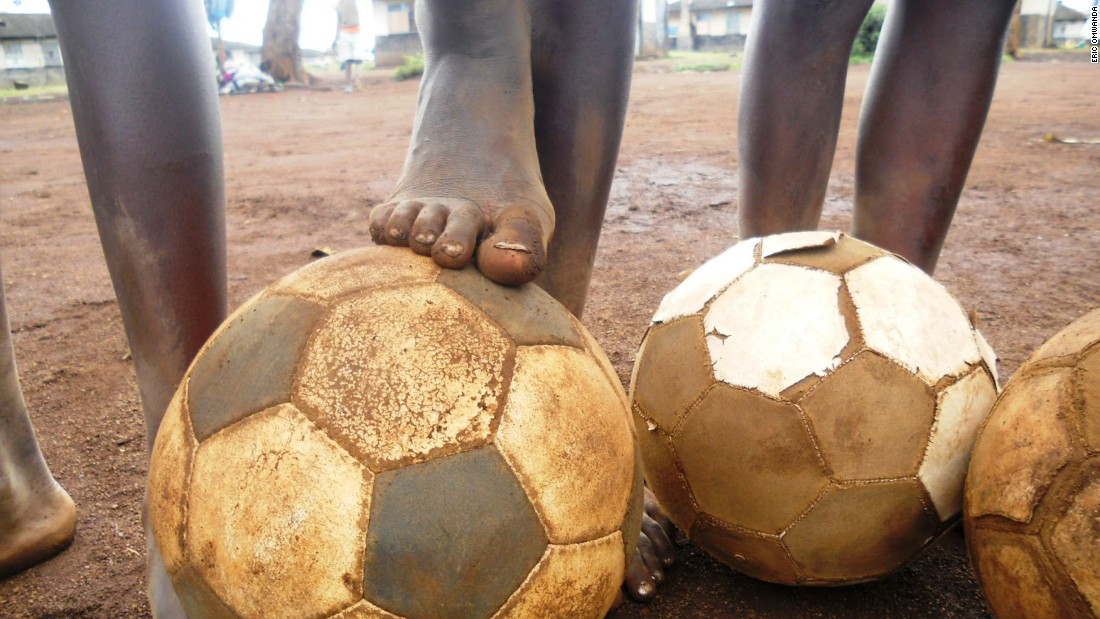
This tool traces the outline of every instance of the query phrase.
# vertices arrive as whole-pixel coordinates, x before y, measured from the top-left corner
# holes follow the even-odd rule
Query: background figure
[[[355,83],[353,77],[354,66],[363,62],[363,56],[359,44],[360,24],[357,0],[338,0],[336,7],[337,17],[337,33],[334,45],[337,58],[344,73],[345,79],[344,92],[349,93],[355,91]]]
[[[931,274],[941,250],[988,113],[1014,0],[895,0],[889,5],[861,112],[857,156],[853,235],[899,254]],[[739,167],[739,229],[742,238],[816,227],[820,218],[838,134],[849,56],[854,38],[873,0],[854,0],[838,3],[809,3],[798,0],[764,0],[758,3],[747,45],[738,123]]]

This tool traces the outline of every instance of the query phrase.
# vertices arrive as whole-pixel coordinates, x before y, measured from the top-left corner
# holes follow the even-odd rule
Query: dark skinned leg
[[[988,113],[1002,53],[1004,35],[1014,4],[1011,0],[898,0],[891,5],[879,44],[861,116],[856,173],[856,206],[852,232],[858,237],[902,255],[930,274],[934,269],[956,207]]]
[[[556,230],[550,245],[548,266],[536,282],[579,317],[584,307],[625,120],[633,59],[636,2],[631,1],[595,2],[580,0],[561,1],[543,0],[536,4],[532,57],[535,110],[535,133],[539,162],[546,188],[557,215]]]
[[[4,292],[0,287],[0,578],[12,574],[49,558],[66,547],[74,535],[76,511],[69,496],[54,479],[42,455],[25,404],[18,379]]]
[[[742,238],[815,228],[819,221],[837,140],[850,52],[858,28],[872,0],[847,0],[843,2],[808,2],[804,0],[765,0],[755,5],[753,29],[749,37],[742,83],[738,127],[739,163],[739,233]]]
[[[550,246],[548,265],[536,282],[579,317],[583,311],[625,121],[634,49],[636,3],[627,1],[595,2],[588,0],[544,0],[533,5],[534,40],[531,52],[535,111],[535,132],[539,162],[546,189],[557,215],[556,230]],[[636,601],[653,598],[665,568],[673,562],[674,550],[668,537],[673,527],[660,513],[657,502],[648,495],[639,549],[628,568],[623,588]]]
[[[461,3],[444,0],[418,0],[416,11],[425,53],[425,64],[411,143],[401,178],[389,201],[372,210],[370,228],[374,242],[409,247],[418,254],[431,255],[441,267],[460,268],[475,258],[478,267],[486,276],[502,284],[517,285],[532,281],[546,265],[546,248],[554,228],[554,212],[542,182],[535,148],[530,56],[531,18],[528,2],[517,0],[476,0]]]
[[[65,58],[73,115],[93,209],[133,357],[150,448],[165,409],[194,354],[226,315],[224,196],[220,121],[207,28],[200,4],[190,2],[138,0],[114,4],[109,12],[95,3],[56,0],[51,4]],[[155,545],[150,537],[150,598],[156,616],[181,616]]]

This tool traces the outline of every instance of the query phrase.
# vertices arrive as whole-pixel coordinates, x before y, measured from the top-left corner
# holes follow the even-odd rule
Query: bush
[[[852,51],[852,56],[872,56],[876,49],[881,29],[884,21],[886,9],[885,5],[876,3],[871,8],[860,26]]]
[[[400,81],[422,76],[424,69],[423,54],[415,54],[417,55],[406,56],[404,64],[396,69],[394,73],[394,79]]]

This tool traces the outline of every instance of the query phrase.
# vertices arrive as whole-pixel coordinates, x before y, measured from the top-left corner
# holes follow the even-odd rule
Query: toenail
[[[651,572],[651,576],[654,582],[658,584],[662,583],[664,580],[664,574],[662,570],[655,570]]]
[[[406,238],[406,233],[399,228],[395,227],[390,229],[389,233],[390,237],[396,239],[400,240]]]
[[[415,240],[419,243],[425,245],[429,245],[434,243],[437,238],[435,234],[431,233],[422,233],[415,236]]]
[[[640,584],[637,589],[637,592],[639,596],[644,598],[649,596],[653,593],[655,585],[651,581],[647,581]]]
[[[465,251],[464,247],[461,243],[447,242],[442,245],[441,250],[450,257],[456,258],[462,255]]]
[[[494,244],[494,248],[518,251],[526,253],[531,253],[527,246],[519,243],[505,241],[501,241]]]

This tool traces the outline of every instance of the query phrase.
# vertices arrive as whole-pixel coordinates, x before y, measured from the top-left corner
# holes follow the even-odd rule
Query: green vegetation
[[[859,28],[851,53],[852,61],[856,63],[863,62],[869,62],[875,51],[883,24],[885,18],[886,8],[884,4],[876,3],[871,8]]]
[[[405,57],[405,63],[394,71],[394,79],[400,81],[422,76],[424,69],[423,54],[417,54]]]
[[[674,61],[675,71],[685,71],[704,72],[738,70],[741,65],[740,57],[727,52],[670,51],[668,58]]]
[[[24,89],[6,89],[0,90],[0,100],[7,99],[28,99],[40,97],[48,97],[63,96],[67,95],[67,85],[63,83],[61,84],[53,84],[42,86],[34,86]]]

